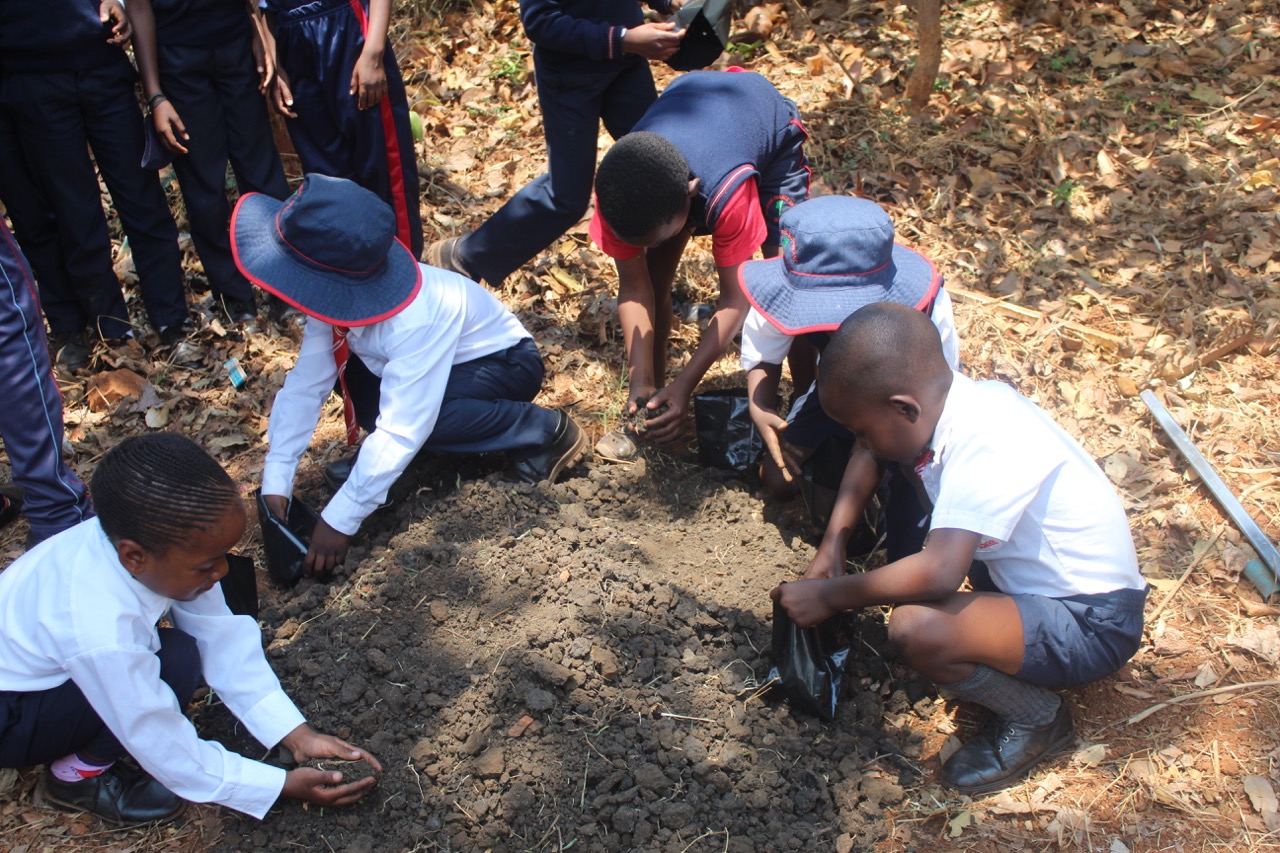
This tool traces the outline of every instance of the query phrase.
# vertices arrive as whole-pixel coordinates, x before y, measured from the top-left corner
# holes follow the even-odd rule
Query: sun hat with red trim
[[[336,326],[364,326],[385,320],[407,307],[421,287],[421,271],[411,252],[395,239],[396,225],[393,210],[373,193],[349,180],[307,174],[298,190],[284,201],[256,192],[241,197],[233,212],[230,227],[233,256],[239,270],[252,282],[309,315]]]
[[[888,214],[871,200],[842,196],[815,197],[788,209],[780,216],[781,252],[777,258],[747,262],[740,267],[739,280],[750,303],[774,326],[788,335],[834,330],[855,310],[872,303],[895,302],[924,310],[931,304],[941,284],[941,278],[927,257],[894,241],[894,229]]]

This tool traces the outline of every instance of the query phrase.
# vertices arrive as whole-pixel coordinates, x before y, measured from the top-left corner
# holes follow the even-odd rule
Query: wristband
[[[628,31],[628,27],[621,27],[619,33],[619,45],[623,42]]]
[[[156,93],[149,97],[146,102],[149,110],[153,111],[158,104],[170,100],[162,93]]]

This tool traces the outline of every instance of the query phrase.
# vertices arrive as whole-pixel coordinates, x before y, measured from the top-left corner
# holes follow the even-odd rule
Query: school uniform
[[[0,645],[7,651],[0,658],[0,766],[15,767],[48,761],[79,749],[106,760],[128,753],[164,787],[190,802],[216,802],[261,819],[283,790],[286,772],[230,752],[218,743],[202,740],[182,710],[202,677],[254,737],[270,748],[306,720],[283,691],[262,654],[260,629],[251,617],[231,615],[218,585],[189,602],[175,601],[152,592],[127,573],[97,520],[89,520],[38,546],[0,573]],[[176,630],[157,631],[156,622],[166,615]]]
[[[416,257],[421,257],[423,238],[419,207],[418,172],[406,91],[392,45],[388,44],[384,54],[387,94],[379,104],[362,111],[350,89],[352,71],[365,45],[369,0],[260,0],[260,6],[273,15],[278,62],[288,77],[297,118],[285,120],[305,172],[349,179],[379,195],[395,212],[398,238]]]
[[[385,501],[388,490],[421,449],[458,453],[537,450],[552,442],[563,416],[531,402],[541,388],[544,367],[534,341],[515,316],[487,289],[454,273],[420,264],[423,285],[405,308],[373,324],[350,327],[345,343],[380,381],[376,410],[362,419],[374,428],[364,441],[349,478],[321,514],[325,521],[338,532],[353,536],[365,518]],[[309,444],[323,405],[338,378],[332,325],[309,316],[295,367],[289,372],[273,406],[268,431],[270,446],[264,467],[262,492],[269,495],[291,495],[297,465]]]
[[[161,88],[181,118],[190,138],[184,143],[189,153],[173,155],[173,165],[184,200],[192,238],[212,289],[229,299],[252,303],[252,286],[234,265],[228,233],[231,205],[227,197],[226,168],[231,163],[239,192],[262,192],[281,199],[290,191],[273,139],[265,100],[258,90],[259,77],[252,49],[254,26],[243,0],[152,0],[156,27],[157,59]]]
[[[88,327],[108,338],[121,338],[131,329],[120,283],[113,270],[109,232],[101,204],[98,177],[87,153],[90,147],[131,247],[149,320],[157,329],[185,321],[187,311],[176,228],[157,175],[140,167],[144,145],[142,120],[134,92],[136,73],[120,47],[106,43],[108,35],[99,18],[99,3],[82,0],[50,0],[37,4],[15,0],[0,0],[0,63],[4,74],[2,99],[14,117],[24,155],[65,236],[60,247],[75,299],[51,299],[43,306],[53,331],[78,331]]]
[[[84,484],[62,459],[63,403],[53,372],[36,287],[31,270],[8,228],[0,220],[0,375],[4,375],[5,405],[0,410],[0,433],[12,470],[13,480],[24,488],[24,510],[34,539],[43,540],[84,520],[93,514]]]
[[[1139,647],[1147,586],[1140,573],[1129,527],[1119,497],[1094,460],[1041,409],[999,381],[976,382],[954,372],[951,387],[929,446],[914,467],[933,506],[931,529],[959,528],[982,536],[975,557],[987,566],[992,588],[1014,597],[1022,617],[1027,645],[1019,680],[1058,689],[1083,684],[1116,671]]]
[[[624,30],[643,24],[641,9],[636,0],[520,0],[521,22],[533,46],[534,72],[547,147],[547,171],[519,191],[479,228],[462,239],[457,249],[462,267],[493,287],[565,233],[585,213],[589,204],[597,157],[598,130],[601,121],[614,140],[631,130],[658,96],[647,59],[621,53]],[[664,16],[672,11],[667,0],[652,0],[647,4]]]
[[[656,133],[673,143],[688,163],[690,175],[701,182],[692,200],[689,222],[695,236],[711,234],[713,259],[718,267],[731,267],[749,260],[761,246],[780,246],[779,219],[785,211],[808,198],[810,170],[802,148],[807,135],[795,104],[781,95],[765,77],[750,71],[701,71],[687,73],[672,82],[632,130]],[[617,260],[631,260],[644,251],[621,241],[596,209],[589,233],[604,252]]]

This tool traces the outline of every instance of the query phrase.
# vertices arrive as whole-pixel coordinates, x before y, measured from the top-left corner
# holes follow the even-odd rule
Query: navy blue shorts
[[[786,442],[797,447],[812,450],[822,446],[827,440],[838,436],[845,439],[852,446],[856,437],[825,413],[820,403],[816,383],[814,383],[799,397],[795,399],[787,416],[787,426],[783,436]]]
[[[1106,593],[1056,598],[1034,595],[1012,595],[1022,619],[1025,649],[1023,663],[1016,676],[1021,680],[1051,689],[1072,688],[1112,675],[1132,657],[1139,647],[1143,629],[1143,611],[1148,589],[1122,589]]]

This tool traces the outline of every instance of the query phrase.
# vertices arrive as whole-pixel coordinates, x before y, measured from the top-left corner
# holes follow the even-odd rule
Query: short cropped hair
[[[946,382],[950,375],[937,327],[922,311],[895,303],[880,302],[864,306],[845,319],[825,347],[820,361],[819,394],[825,398],[846,397],[868,402],[882,402],[899,393],[919,390],[923,385],[936,381]]]
[[[624,241],[637,240],[682,211],[689,194],[690,171],[685,158],[674,144],[664,137],[652,132],[638,131],[623,136],[603,157],[596,174],[596,190],[600,214],[616,235]]]
[[[211,529],[240,498],[239,489],[222,467],[194,441],[176,433],[158,432],[127,438],[107,452],[92,475],[90,493],[103,530],[114,544],[124,539],[133,540],[152,554],[160,554],[187,540],[192,532]]]

